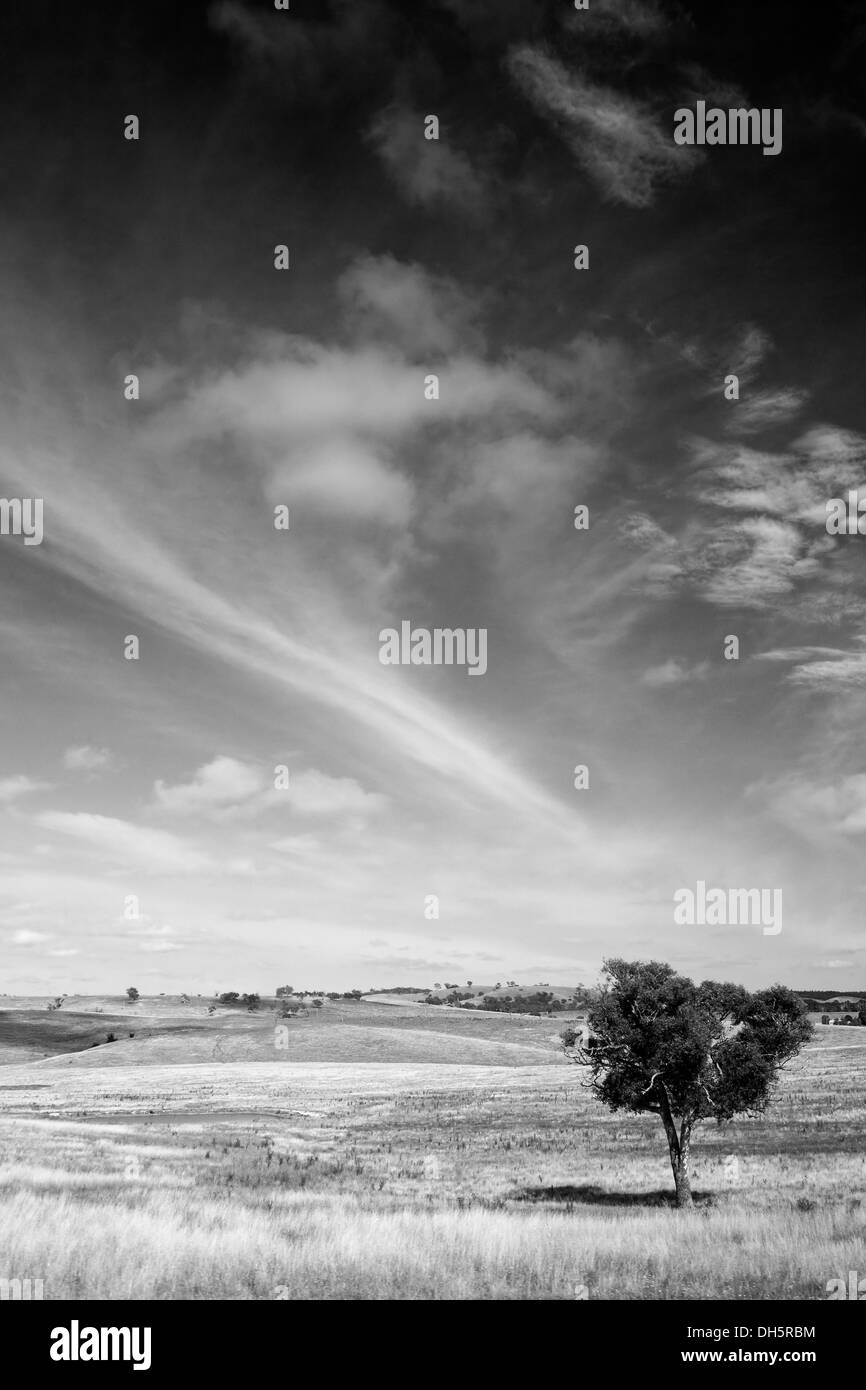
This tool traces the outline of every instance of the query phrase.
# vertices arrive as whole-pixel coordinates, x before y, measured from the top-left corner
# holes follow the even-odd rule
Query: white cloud
[[[50,788],[51,784],[34,779],[22,774],[0,779],[0,804],[9,804],[24,795]]]
[[[653,201],[657,187],[663,182],[686,175],[702,157],[695,148],[675,145],[671,129],[663,128],[653,111],[644,103],[569,71],[557,58],[537,47],[522,45],[511,50],[507,64],[512,77],[534,106],[558,126],[580,163],[607,199],[634,207],[648,207]]]
[[[749,517],[739,522],[715,528],[709,538],[703,537],[691,547],[689,559],[691,572],[700,592],[710,601],[721,607],[765,608],[778,598],[792,592],[797,579],[816,573],[819,567],[818,561],[807,553],[803,538],[797,527],[768,517]]]
[[[454,205],[465,212],[478,214],[485,204],[484,179],[443,130],[439,140],[426,140],[424,133],[424,114],[399,105],[393,105],[380,112],[371,125],[368,137],[408,201],[427,207],[442,202]]]
[[[35,945],[40,944],[51,939],[49,935],[27,929],[20,929],[15,931],[11,938],[12,944],[19,945]]]
[[[275,467],[269,486],[269,495],[274,502],[290,496],[295,513],[308,514],[316,506],[332,516],[336,513],[360,520],[376,521],[391,526],[405,527],[412,516],[415,490],[410,480],[389,464],[384,457],[385,449],[378,450],[352,437],[333,436],[318,443],[299,445],[288,450],[285,460]]]
[[[368,338],[381,331],[408,355],[443,354],[480,349],[483,339],[475,323],[479,305],[450,278],[434,275],[419,264],[401,262],[389,255],[377,257],[371,255],[359,258],[340,277],[337,288],[352,323]]]
[[[775,818],[810,840],[823,841],[838,835],[858,837],[866,833],[866,773],[843,776],[834,782],[823,782],[802,773],[793,773],[785,777],[754,784],[747,789],[747,797],[763,802]]]
[[[786,423],[803,409],[808,399],[808,392],[792,388],[779,388],[750,393],[731,405],[726,424],[727,431],[732,434],[747,434]]]
[[[641,683],[653,688],[660,688],[684,684],[690,681],[703,679],[708,673],[710,668],[708,661],[703,661],[690,666],[685,662],[672,658],[659,665],[648,669],[641,676]]]
[[[179,814],[197,814],[234,805],[261,791],[265,785],[264,775],[257,767],[223,755],[219,755],[199,769],[189,783],[169,786],[159,780],[155,783],[154,790],[157,804],[164,809]]]
[[[115,818],[91,813],[48,811],[34,817],[35,822],[44,828],[83,841],[102,853],[110,860],[123,864],[134,863],[142,869],[157,873],[181,873],[199,871],[212,867],[209,857],[168,832],[140,826]]]
[[[262,768],[220,755],[199,769],[190,782],[170,787],[159,781],[155,786],[157,806],[180,815],[205,816],[215,820],[254,820],[264,813],[284,813],[288,810],[302,816],[337,818],[370,814],[383,808],[388,800],[380,794],[366,791],[354,778],[334,777],[316,769],[289,772],[287,788],[276,788],[272,769],[267,776]],[[246,856],[238,856],[227,863],[227,871],[236,877],[256,872],[253,861]]]
[[[347,777],[332,777],[317,770],[312,769],[291,775],[288,792],[292,805],[299,813],[317,817],[336,817],[347,814],[356,815],[380,811],[387,803],[387,798],[381,794],[365,791],[355,779]]]
[[[87,745],[73,746],[66,749],[63,755],[63,765],[67,770],[76,771],[95,772],[109,767],[112,761],[112,756],[108,748],[99,748]]]
[[[772,341],[768,333],[756,324],[746,323],[740,327],[738,340],[729,348],[729,370],[741,378],[749,376],[759,368],[773,348]]]
[[[646,44],[670,30],[671,22],[653,0],[603,0],[602,4],[597,4],[580,13],[566,11],[565,17],[573,31],[582,39],[589,37],[605,40],[616,39],[620,33],[624,33]]]

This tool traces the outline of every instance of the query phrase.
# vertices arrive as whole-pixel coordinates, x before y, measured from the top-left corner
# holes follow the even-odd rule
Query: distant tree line
[[[299,999],[310,998],[314,996],[331,1000],[345,999],[360,1000],[363,996],[363,991],[356,989],[344,992],[334,991],[327,991],[323,989],[296,989],[288,984],[276,989],[275,994],[276,1000],[293,997]]]
[[[400,995],[425,994],[427,987],[407,986],[400,986],[396,987],[375,988],[369,993],[382,994],[393,994]],[[359,996],[361,991],[358,991]]]
[[[808,1009],[815,1002],[820,1000],[820,1006],[829,1012],[844,1006],[839,1003],[840,999],[857,1000],[857,1008],[866,1000],[866,992],[857,991],[843,992],[836,990],[815,990],[799,991],[793,992],[803,1000]]]
[[[820,997],[827,992],[816,992],[811,996],[799,995],[807,1011],[822,1014],[822,1022],[840,1023],[845,1025],[866,1026],[866,998],[859,998],[856,1003],[840,1004],[836,995],[832,998]],[[829,1014],[840,1014],[839,1018],[830,1019]]]
[[[460,990],[455,987],[443,996],[429,993],[423,1002],[434,1005],[451,1005],[491,1012],[532,1014],[538,1016],[574,1010],[583,1007],[586,1001],[584,996],[576,993],[567,997],[557,997],[551,990],[540,990],[516,996],[506,995],[473,995],[470,991]]]

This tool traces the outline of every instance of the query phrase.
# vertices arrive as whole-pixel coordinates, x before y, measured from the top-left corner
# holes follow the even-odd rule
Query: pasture
[[[13,1054],[11,1012],[19,1013],[21,1060],[0,1067],[0,1243],[8,1277],[43,1277],[46,1298],[275,1299],[822,1299],[828,1280],[865,1266],[866,1238],[866,1030],[819,1027],[814,1044],[790,1065],[767,1116],[698,1129],[694,1149],[695,1210],[671,1209],[672,1181],[661,1124],[652,1116],[610,1115],[586,1093],[581,1072],[562,1061],[554,1042],[564,1020],[341,1000],[288,1025],[289,1046],[273,1047],[274,1015],[188,1013],[119,1007],[129,1026],[118,1042],[27,1060],[48,1041],[36,1002],[0,1015],[0,1042]],[[81,1028],[92,1026],[94,1015],[78,1013]]]

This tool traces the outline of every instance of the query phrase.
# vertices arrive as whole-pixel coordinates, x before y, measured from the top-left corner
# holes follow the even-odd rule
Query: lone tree
[[[129,1002],[136,1002],[139,998],[139,991],[134,987],[128,987],[126,992]]]
[[[649,1112],[660,1115],[668,1142],[678,1207],[691,1207],[690,1148],[693,1127],[701,1120],[712,1118],[721,1123],[738,1114],[761,1114],[766,1108],[780,1071],[813,1033],[801,1001],[791,990],[779,984],[753,994],[736,984],[706,981],[697,986],[662,962],[631,962],[614,958],[603,963],[602,988],[588,1014],[588,1030],[567,1027],[561,1035],[567,1059],[590,1068],[590,1088],[613,1111]]]

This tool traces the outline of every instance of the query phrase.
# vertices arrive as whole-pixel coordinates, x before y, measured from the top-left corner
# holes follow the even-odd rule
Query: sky
[[[5,14],[2,29],[4,216],[0,236],[0,485],[3,497],[44,499],[43,543],[0,536],[0,987],[4,993],[342,989],[454,981],[593,982],[605,956],[666,960],[688,976],[842,990],[866,988],[864,913],[866,626],[863,537],[828,535],[825,505],[864,479],[862,190],[866,132],[862,79],[866,26],[852,6],[691,6],[621,0],[436,0],[407,6],[382,0],[133,5]],[[697,104],[781,109],[783,148],[677,146],[673,112]],[[408,619],[415,627],[485,629],[488,669],[380,664],[380,632]],[[783,926],[676,924],[674,894],[697,885],[782,890]],[[123,138],[127,115],[139,116],[139,139]],[[289,270],[275,269],[275,246],[289,247]],[[574,528],[575,506],[589,507],[589,529]],[[575,269],[575,246],[589,247],[589,269]]]

